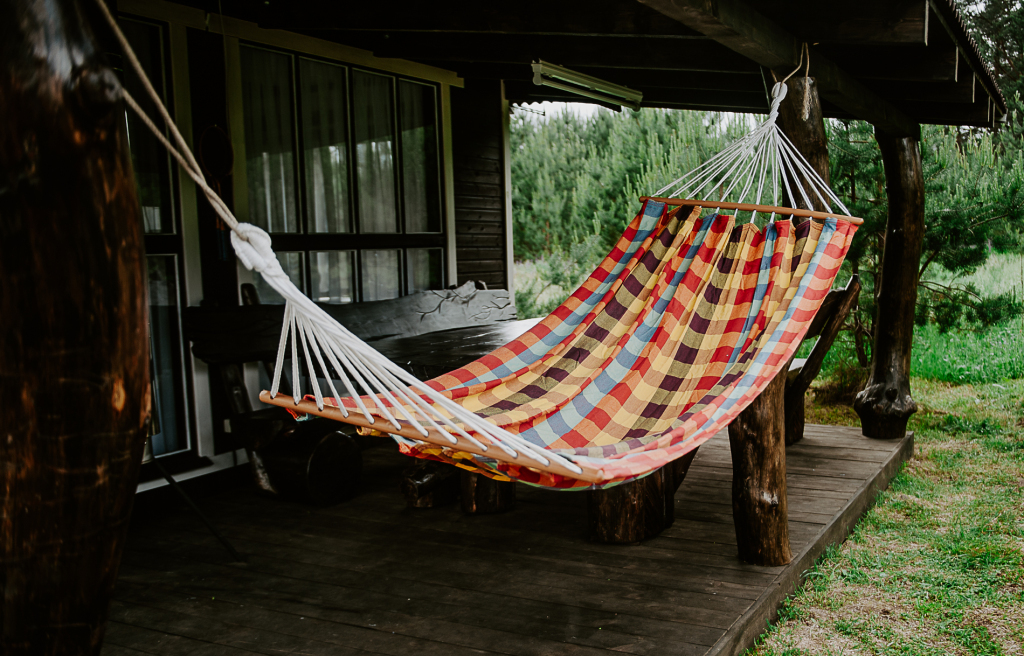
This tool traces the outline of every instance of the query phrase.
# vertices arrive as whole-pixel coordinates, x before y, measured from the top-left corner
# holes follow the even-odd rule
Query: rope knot
[[[788,92],[788,86],[783,82],[779,82],[774,85],[772,92],[772,100],[768,117],[767,122],[774,123],[779,114],[779,108],[782,102],[785,98]]]
[[[273,240],[264,230],[252,224],[246,223],[239,223],[231,233],[231,242],[237,256],[249,270],[254,270],[266,276],[286,276],[271,246]]]

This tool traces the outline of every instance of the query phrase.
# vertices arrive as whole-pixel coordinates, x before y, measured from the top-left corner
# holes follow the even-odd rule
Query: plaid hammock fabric
[[[699,446],[736,417],[788,363],[835,278],[857,227],[846,220],[806,221],[794,227],[790,221],[777,221],[763,229],[751,224],[735,225],[734,217],[720,214],[701,217],[699,207],[686,217],[662,203],[647,201],[607,258],[564,303],[527,333],[468,365],[426,382],[465,408],[538,445],[599,469],[604,481],[597,484],[395,436],[404,454],[447,462],[496,478],[560,489],[606,487],[642,477]],[[341,399],[352,412],[358,409],[353,399]]]

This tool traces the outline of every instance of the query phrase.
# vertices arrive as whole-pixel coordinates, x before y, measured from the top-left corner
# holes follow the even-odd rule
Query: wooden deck
[[[781,602],[828,544],[840,541],[913,452],[912,435],[899,442],[870,441],[851,428],[808,426],[805,440],[787,451],[790,525],[795,560],[787,567],[759,568],[737,561],[731,513],[731,467],[727,436],[721,433],[702,447],[676,497],[676,523],[662,535],[639,546],[611,546],[586,542],[586,495],[550,492],[520,486],[518,509],[500,516],[464,516],[458,507],[408,511],[398,490],[398,476],[409,461],[388,446],[366,452],[364,492],[353,500],[331,508],[310,508],[262,497],[249,487],[202,500],[203,508],[249,562],[234,565],[219,544],[187,509],[162,518],[144,518],[133,523],[112,606],[103,655],[327,655],[374,654],[430,656],[490,653],[523,655],[674,654],[738,654],[753,643]]]

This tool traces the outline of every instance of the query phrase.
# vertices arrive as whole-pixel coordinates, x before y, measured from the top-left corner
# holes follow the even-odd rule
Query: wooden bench
[[[183,319],[185,337],[191,341],[194,355],[209,365],[215,394],[221,394],[233,436],[237,435],[248,454],[257,486],[268,492],[318,504],[332,504],[353,493],[361,470],[360,445],[365,443],[350,426],[317,417],[299,422],[280,407],[253,409],[241,366],[250,362],[260,362],[271,377],[283,320],[283,305],[261,305],[252,285],[242,285],[243,306],[226,307],[204,306],[186,308]],[[515,320],[514,306],[507,291],[479,289],[473,282],[454,289],[422,292],[397,299],[346,305],[324,305],[320,306],[364,341],[375,342],[399,335],[416,335],[463,326]],[[291,392],[287,371],[280,386],[283,393]]]
[[[804,341],[817,338],[807,358],[793,359],[788,369],[784,397],[785,427],[785,442],[787,446],[794,444],[803,438],[805,406],[805,394],[814,380],[819,374],[826,355],[832,346],[850,312],[857,301],[861,287],[859,276],[854,274],[844,289],[829,292],[811,323],[804,337]]]

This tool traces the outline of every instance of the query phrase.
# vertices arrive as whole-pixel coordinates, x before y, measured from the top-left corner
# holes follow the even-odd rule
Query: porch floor
[[[731,512],[731,461],[727,435],[719,434],[702,447],[676,497],[676,523],[660,536],[637,546],[600,545],[586,541],[586,499],[583,493],[555,493],[519,485],[517,509],[507,514],[469,517],[456,506],[424,510],[407,510],[397,482],[409,460],[388,446],[365,451],[363,488],[358,497],[331,508],[311,508],[260,496],[253,488],[236,489],[202,501],[201,507],[249,562],[237,565],[187,508],[155,521],[133,522],[111,609],[103,655],[323,655],[374,654],[430,656],[490,653],[524,655],[596,655],[612,651],[639,654],[737,654],[748,648],[824,547],[841,540],[913,452],[913,436],[890,442],[865,439],[856,428],[807,426],[805,440],[787,450],[790,530],[794,561],[785,567],[766,568],[747,565],[737,559]]]

